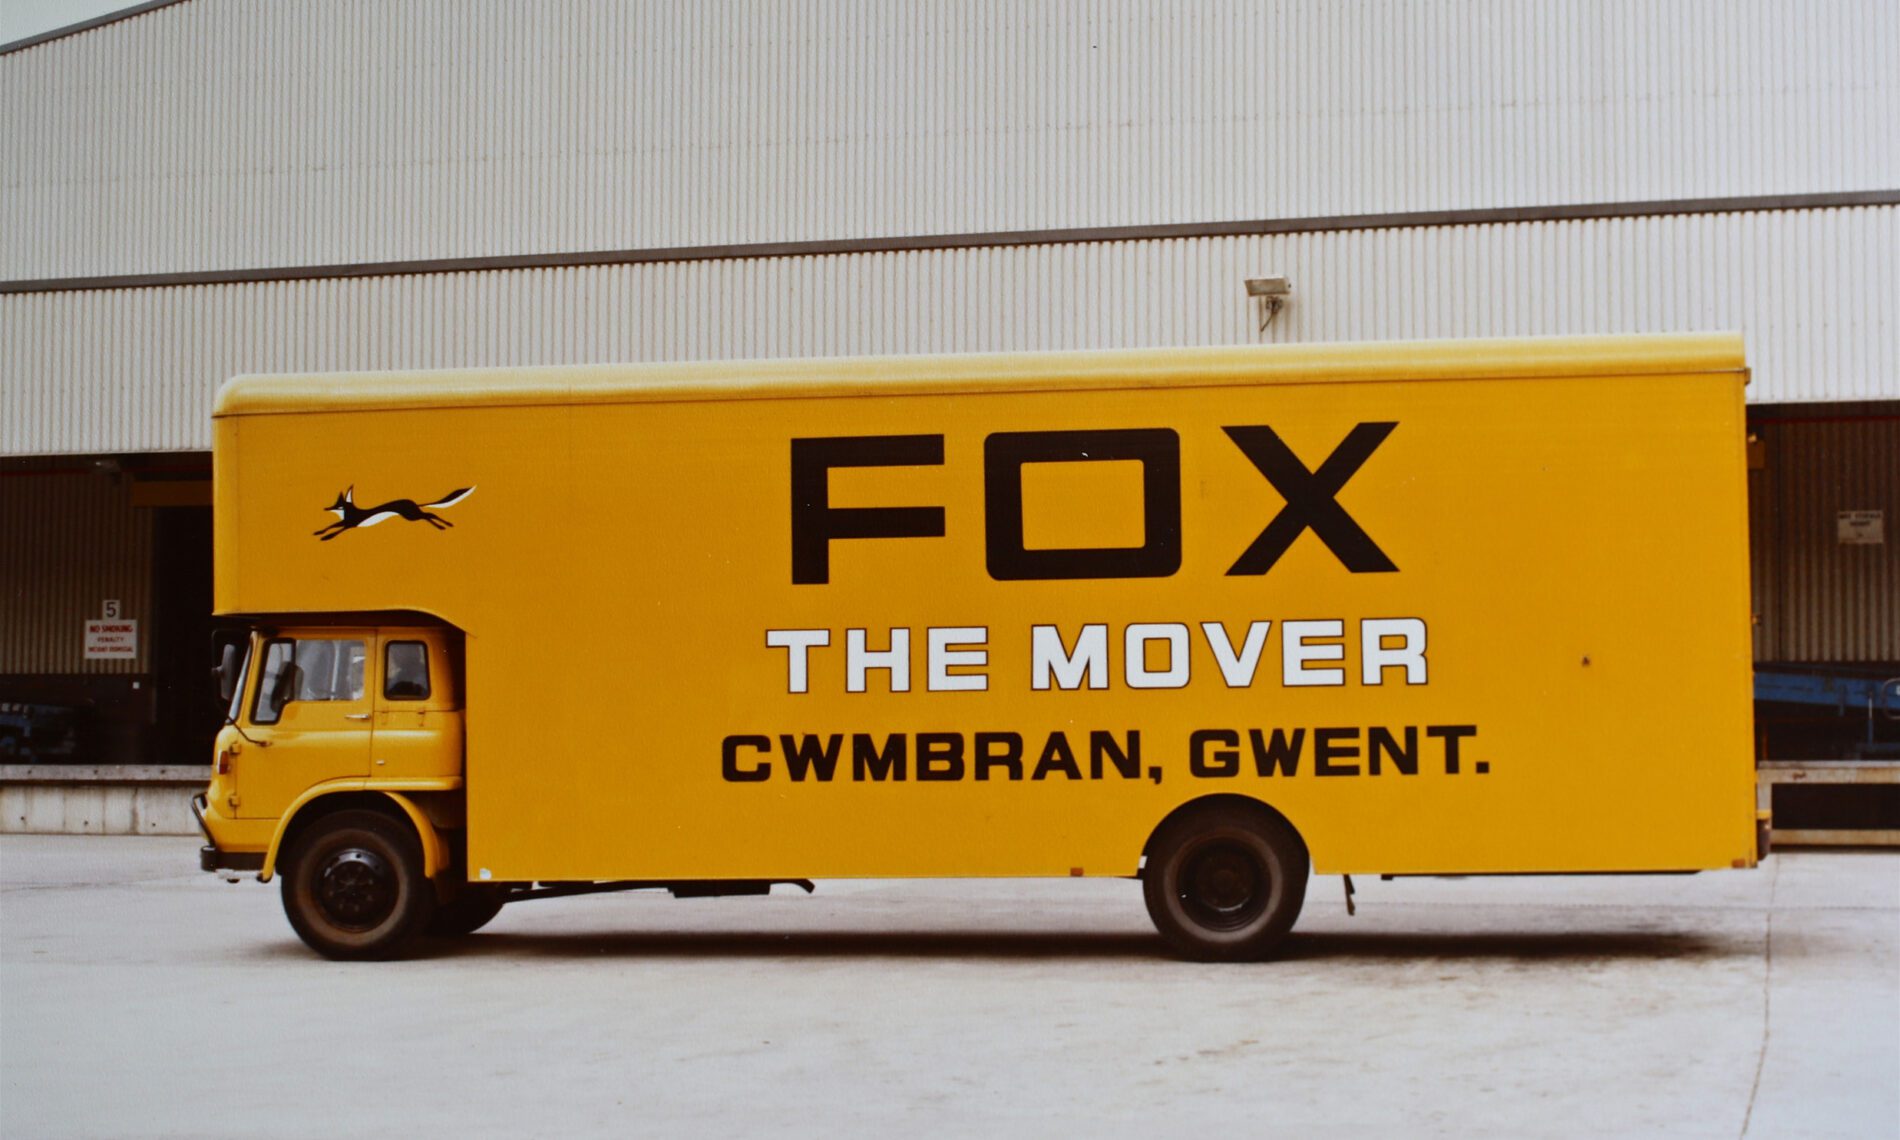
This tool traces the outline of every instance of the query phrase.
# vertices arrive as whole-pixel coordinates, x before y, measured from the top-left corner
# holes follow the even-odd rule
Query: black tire
[[[1302,907],[1311,864],[1304,843],[1290,825],[1266,809],[1223,803],[1195,809],[1167,822],[1154,838],[1143,873],[1144,896],[1152,921],[1173,949],[1186,958],[1203,961],[1251,961],[1270,957],[1289,933]]]
[[[283,868],[281,894],[286,917],[303,941],[325,957],[342,960],[384,959],[400,955],[429,922],[435,910],[435,888],[423,874],[419,840],[411,827],[388,816],[368,810],[346,810],[317,819],[296,838]]]
[[[507,900],[503,889],[486,884],[468,883],[462,885],[448,903],[439,904],[424,930],[427,935],[435,937],[459,937],[469,935],[480,929],[498,915]]]

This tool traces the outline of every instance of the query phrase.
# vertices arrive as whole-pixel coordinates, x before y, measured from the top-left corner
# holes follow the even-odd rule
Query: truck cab
[[[309,929],[346,951],[351,938],[381,944],[386,938],[362,939],[388,919],[427,925],[437,917],[428,905],[397,905],[406,890],[446,907],[467,893],[462,851],[464,741],[460,634],[441,625],[307,620],[263,623],[226,640],[218,670],[227,721],[217,736],[211,784],[194,805],[208,840],[200,860],[207,870],[255,870],[261,882],[284,872],[285,907],[301,934]]]

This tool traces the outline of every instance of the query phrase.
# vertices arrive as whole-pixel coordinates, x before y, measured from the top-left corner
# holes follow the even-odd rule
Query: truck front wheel
[[[1184,957],[1205,961],[1259,960],[1272,954],[1284,940],[1301,910],[1310,865],[1305,845],[1289,824],[1266,809],[1224,802],[1192,810],[1164,824],[1152,843],[1143,875],[1145,901],[1154,924],[1171,946]]]
[[[305,829],[293,842],[282,877],[281,893],[285,913],[296,932],[310,947],[329,958],[345,960],[390,958],[402,952],[429,922],[434,910],[434,888],[423,875],[420,845],[413,831],[402,823],[375,811],[349,810],[322,817]]]

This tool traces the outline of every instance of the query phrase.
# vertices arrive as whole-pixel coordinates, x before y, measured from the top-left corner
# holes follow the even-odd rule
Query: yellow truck
[[[763,893],[773,884],[842,877],[1105,876],[1139,879],[1154,923],[1178,953],[1207,960],[1265,957],[1288,935],[1311,875],[1671,872],[1752,867],[1761,853],[1752,762],[1742,343],[1727,334],[239,377],[224,385],[215,408],[215,609],[242,629],[219,664],[229,711],[200,811],[204,868],[278,878],[291,925],[316,951],[339,958],[395,955],[420,933],[468,934],[507,902],[642,886],[688,895]]]

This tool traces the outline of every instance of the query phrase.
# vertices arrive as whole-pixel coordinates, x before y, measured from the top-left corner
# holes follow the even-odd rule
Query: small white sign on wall
[[[1884,510],[1843,510],[1837,513],[1837,540],[1839,545],[1884,545]]]
[[[137,654],[137,619],[90,619],[85,622],[84,659],[134,659]]]

